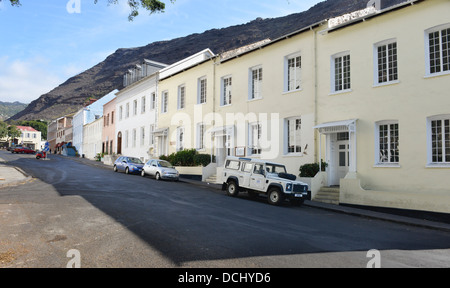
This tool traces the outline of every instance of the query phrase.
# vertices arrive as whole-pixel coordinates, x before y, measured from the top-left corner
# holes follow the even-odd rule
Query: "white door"
[[[337,144],[337,178],[340,179],[344,178],[349,171],[349,165],[350,161],[349,154],[349,142],[348,140],[344,140],[342,141],[337,141],[336,146]]]
[[[216,137],[215,138],[216,144],[215,142],[216,150],[216,160],[217,164],[219,167],[223,166],[227,155],[226,154],[226,147],[225,149],[226,143],[226,136],[222,135]]]
[[[349,171],[349,165],[350,161],[349,156],[349,138],[348,133],[338,133],[329,135],[330,139],[329,143],[330,147],[329,171],[328,178],[328,185],[331,186],[340,185],[340,179],[344,178]]]

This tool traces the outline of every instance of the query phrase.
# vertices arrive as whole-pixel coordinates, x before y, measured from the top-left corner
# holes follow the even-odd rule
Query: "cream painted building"
[[[216,56],[206,49],[190,58],[201,57],[179,72],[172,72],[165,76],[162,70],[159,84],[160,102],[158,118],[158,139],[159,155],[167,155],[183,149],[197,149],[200,153],[213,154],[216,158],[215,166],[220,170],[224,163],[226,156],[237,156],[267,159],[285,164],[291,173],[298,174],[300,165],[314,161],[314,77],[308,72],[313,70],[314,34],[309,27],[290,35],[288,39],[278,39],[274,41],[264,41]],[[168,67],[166,71],[171,72],[172,67]],[[189,62],[189,58],[181,62]]]
[[[450,99],[449,95],[450,67],[450,2],[446,0],[408,1],[389,9],[369,13],[354,19],[347,16],[330,20],[328,27],[317,33],[317,123],[316,128],[318,140],[315,145],[322,146],[316,158],[323,157],[328,164],[327,172],[322,174],[324,183],[328,185],[340,185],[340,202],[348,204],[443,212],[450,212],[450,131]]]
[[[247,51],[242,52],[238,51],[235,55],[226,53],[217,61],[216,76],[216,102],[215,111],[217,115],[215,129],[212,136],[216,145],[215,153],[219,167],[223,165],[226,155],[259,158],[285,164],[288,172],[298,175],[300,165],[314,161],[314,136],[312,127],[314,126],[314,76],[312,72],[314,67],[314,25],[281,38],[268,42],[263,42]],[[224,152],[220,151],[223,146]]]
[[[83,151],[84,157],[92,160],[96,158],[97,154],[102,153],[102,134],[104,117],[101,117],[96,120],[88,124],[83,125],[83,141],[82,143],[83,147]]]
[[[214,154],[217,160],[208,173],[219,172],[227,155],[265,159],[285,164],[289,172],[298,175],[300,165],[327,161],[327,169],[310,181],[313,200],[322,186],[338,186],[338,200],[342,204],[385,207],[450,213],[450,182],[446,181],[450,166],[450,107],[447,84],[450,76],[450,3],[446,0],[410,0],[381,10],[378,1],[369,1],[368,8],[332,19],[327,19],[280,38],[258,43],[219,55],[207,49],[161,70],[157,87],[157,112],[156,116],[154,156],[167,155],[183,149],[197,149],[201,153]]]
[[[208,49],[206,49],[171,65],[160,71],[160,80],[158,84],[158,127],[155,133],[157,147],[156,156],[167,155],[185,149],[191,149],[195,148],[201,152],[210,153],[209,149],[211,141],[206,138],[206,129],[211,128],[212,122],[208,119],[212,117],[214,102],[213,92],[214,86],[214,53]]]

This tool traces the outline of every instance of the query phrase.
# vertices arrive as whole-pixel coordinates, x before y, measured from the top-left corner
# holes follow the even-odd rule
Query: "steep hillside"
[[[9,102],[1,102],[0,100],[0,121],[3,121],[20,112],[24,110],[27,106],[27,104],[25,104],[18,102],[11,103]]]
[[[88,97],[97,96],[101,97],[113,90],[122,88],[122,77],[129,68],[145,59],[171,64],[198,52],[206,48],[210,48],[216,54],[268,38],[274,39],[322,20],[348,13],[357,10],[365,8],[368,1],[364,0],[330,0],[319,3],[307,11],[278,18],[264,19],[260,18],[245,24],[219,29],[214,29],[167,41],[155,42],[145,46],[136,48],[119,49],[108,57],[102,62],[82,73],[69,79],[64,83],[30,103],[26,109],[13,116],[12,120],[34,120],[39,119],[50,120],[76,111],[81,108],[84,102]],[[405,1],[403,0],[383,0],[382,8]]]

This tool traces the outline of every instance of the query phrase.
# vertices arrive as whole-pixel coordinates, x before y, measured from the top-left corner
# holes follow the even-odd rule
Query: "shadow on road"
[[[159,181],[134,175],[127,175],[76,160],[65,158],[61,156],[51,155],[49,161],[39,161],[32,158],[22,157],[8,164],[19,167],[47,185],[51,185],[62,196],[80,196],[154,248],[177,265],[192,261],[215,260],[263,256],[352,251],[385,250],[415,250],[446,249],[450,248],[450,233],[410,227],[392,223],[367,219],[306,207],[293,207],[289,205],[278,207],[270,206],[264,201],[229,197],[218,191],[191,184]],[[34,189],[32,183],[25,186],[30,189]]]

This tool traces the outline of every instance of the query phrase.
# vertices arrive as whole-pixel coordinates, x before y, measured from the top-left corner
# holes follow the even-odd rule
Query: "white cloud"
[[[29,103],[44,94],[48,92],[61,83],[63,79],[59,76],[47,70],[48,63],[45,59],[37,58],[24,61],[25,60],[12,60],[7,57],[2,57],[0,60],[0,101],[7,102],[11,102],[18,101],[24,103]]]

